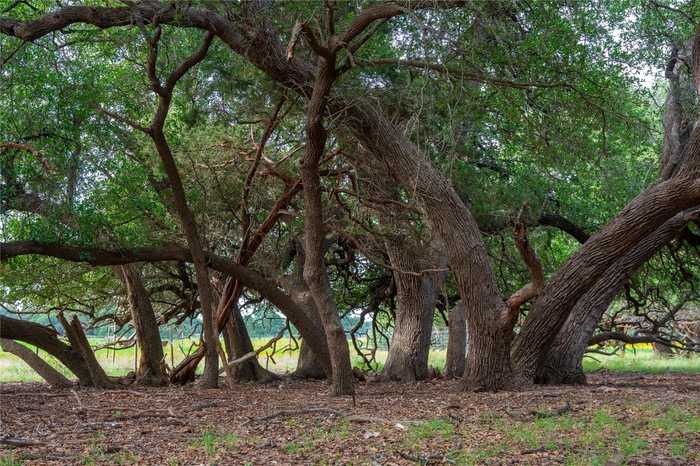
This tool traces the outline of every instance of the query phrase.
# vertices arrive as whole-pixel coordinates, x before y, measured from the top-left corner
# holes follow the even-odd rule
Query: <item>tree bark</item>
[[[374,156],[377,161],[386,165],[394,178],[409,192],[414,193],[423,201],[426,215],[444,243],[448,245],[448,262],[455,275],[466,312],[470,335],[475,335],[470,344],[465,389],[496,390],[512,380],[509,351],[505,347],[513,329],[505,329],[501,318],[506,306],[498,292],[495,278],[477,225],[469,209],[464,205],[446,177],[439,172],[416,146],[377,109],[376,102],[360,98],[351,101],[336,95],[328,108]],[[164,23],[172,23],[214,31],[227,45],[284,86],[313,99],[314,72],[311,66],[295,56],[289,57],[286,49],[272,29],[266,25],[253,33],[237,27],[226,18],[211,11],[196,8],[160,9],[160,5],[147,3],[127,8],[102,9],[84,8],[67,10],[30,22],[8,20],[0,24],[0,32],[27,40],[32,40],[73,23],[80,22],[107,27],[131,24],[135,13]],[[382,11],[358,16],[338,43],[347,43],[375,20],[403,14],[407,9],[398,5],[387,4],[376,6]],[[342,328],[328,329],[332,334],[331,339],[340,341]],[[322,317],[334,318],[323,306],[318,306]],[[312,293],[328,291],[314,285]],[[336,348],[329,348],[329,352],[337,356]],[[324,276],[318,276],[318,282],[322,284]]]
[[[135,265],[115,266],[115,270],[126,288],[129,307],[140,353],[139,365],[136,375],[136,383],[144,385],[160,386],[168,383],[168,378],[165,372],[163,347],[158,324],[151,302],[150,296],[144,285],[141,273]]]
[[[471,391],[488,391],[503,388],[512,382],[509,350],[507,346],[512,330],[505,325],[501,318],[507,308],[498,291],[495,277],[477,223],[469,210],[461,200],[447,178],[437,171],[418,149],[373,106],[367,102],[360,101],[347,108],[344,121],[354,135],[377,159],[388,167],[392,176],[398,179],[407,192],[415,193],[422,202],[425,214],[430,222],[432,229],[446,246],[448,263],[455,276],[462,301],[465,306],[470,338],[467,368],[464,378],[463,389]]]
[[[231,311],[231,315],[226,326],[226,332],[228,333],[231,345],[230,351],[228,355],[229,362],[235,359],[241,358],[247,354],[255,351],[243,319],[237,305],[235,303]],[[238,383],[245,382],[266,382],[276,378],[276,375],[262,367],[257,358],[251,358],[241,363],[236,365],[232,369],[234,381]]]
[[[78,350],[66,344],[58,338],[57,333],[52,329],[32,322],[11,318],[6,316],[0,315],[0,338],[4,339],[20,341],[37,347],[45,351],[56,358],[74,374],[78,379],[80,385],[85,386],[92,386],[92,379],[89,371],[82,356]]]
[[[446,357],[445,373],[445,377],[449,379],[454,378],[461,378],[465,371],[467,335],[464,306],[459,302],[449,311],[448,318],[448,341]]]
[[[515,343],[513,353],[519,373],[527,379],[533,380],[556,335],[563,325],[575,303],[593,286],[604,272],[620,257],[628,252],[640,241],[677,213],[700,202],[700,181],[691,175],[675,177],[651,187],[631,201],[622,212],[598,233],[590,238],[559,270],[549,281],[529,314]],[[688,146],[700,146],[700,129],[694,131],[697,143]]]
[[[110,250],[86,247],[69,246],[55,243],[44,243],[33,241],[15,241],[17,242],[0,243],[0,263],[18,256],[35,254],[59,258],[74,262],[88,263],[94,266],[120,265],[138,262],[179,261],[192,261],[191,253],[188,249],[177,246],[166,246],[158,248],[139,248]],[[256,290],[266,299],[280,310],[299,331],[315,353],[326,374],[330,373],[330,361],[328,349],[322,328],[309,318],[304,310],[287,294],[282,291],[276,283],[228,258],[209,253],[205,255],[212,269],[233,276],[246,286]]]
[[[700,89],[700,30],[697,30],[693,42],[693,80],[681,85],[680,64],[675,47],[666,70],[669,88],[664,117],[664,143],[661,161],[661,182],[649,188],[634,199],[609,223],[597,234],[587,241],[579,251],[566,262],[549,282],[529,315],[513,350],[513,354],[518,366],[518,371],[526,377],[540,375],[551,346],[577,301],[595,284],[611,265],[629,252],[634,257],[636,247],[644,248],[644,238],[649,236],[678,213],[700,203],[700,184],[698,177],[700,170],[700,127],[695,125],[691,132],[687,113],[682,106],[683,96],[691,94],[693,103],[697,101],[697,93]],[[559,368],[565,373],[573,371],[571,380],[581,382],[577,367],[572,367],[572,361],[568,361],[569,368]],[[599,305],[607,307],[614,295]],[[565,380],[566,376],[553,375],[553,379]]]
[[[434,312],[439,290],[446,273],[441,271],[426,272],[422,269],[445,267],[439,260],[429,260],[438,255],[428,248],[428,253],[420,252],[424,247],[406,247],[398,239],[384,242],[392,268],[397,292],[397,305],[395,326],[382,376],[386,379],[407,382],[425,379],[429,376],[428,360],[433,323]]]
[[[347,340],[331,289],[327,273],[324,255],[324,245],[323,208],[321,198],[321,187],[319,171],[319,163],[325,148],[327,134],[322,122],[325,113],[326,101],[334,80],[334,60],[328,61],[319,57],[318,73],[311,98],[308,104],[306,130],[307,140],[301,169],[304,198],[304,218],[305,260],[303,276],[315,303],[326,335],[332,368],[330,393],[334,396],[353,394],[353,375]]]
[[[536,379],[538,383],[559,384],[584,384],[586,379],[582,366],[582,360],[599,321],[613,300],[618,295],[637,269],[647,261],[664,246],[680,234],[689,221],[699,218],[700,210],[693,209],[676,215],[620,258],[601,276],[593,287],[577,302],[548,352],[539,370]]]
[[[95,354],[90,345],[81,323],[75,314],[69,323],[62,314],[58,314],[58,318],[61,324],[72,347],[78,349],[81,356],[89,373],[91,381],[91,386],[102,388],[111,388],[115,385],[106,374],[96,358]]]
[[[28,365],[50,385],[55,388],[66,388],[74,384],[40,357],[28,348],[12,340],[4,339],[0,339],[0,348],[4,351],[13,354],[24,361]]]
[[[305,256],[302,243],[295,239],[292,243],[289,254],[294,256],[290,259],[293,261],[292,273],[282,277],[280,281],[293,301],[302,309],[310,321],[317,322],[321,320],[313,298],[309,289],[304,280],[303,275]],[[299,378],[322,379],[326,377],[322,364],[306,340],[302,335],[296,368],[291,377]]]
[[[212,294],[208,268],[203,245],[194,216],[187,202],[184,188],[181,177],[163,130],[170,107],[173,90],[178,80],[192,67],[204,59],[214,36],[208,32],[200,49],[175,69],[170,75],[163,87],[155,73],[158,43],[161,29],[157,28],[155,39],[150,41],[149,62],[148,69],[152,87],[158,98],[158,108],[148,131],[158,154],[172,190],[172,198],[190,250],[194,266],[200,303],[203,326],[203,339],[205,355],[205,365],[201,386],[214,389],[218,384],[218,333],[214,319]]]

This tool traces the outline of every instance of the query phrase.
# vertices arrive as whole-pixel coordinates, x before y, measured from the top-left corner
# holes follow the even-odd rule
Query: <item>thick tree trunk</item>
[[[577,302],[548,352],[538,372],[536,381],[541,383],[560,384],[575,384],[586,383],[582,367],[582,359],[599,321],[615,297],[620,293],[635,271],[664,246],[678,235],[689,221],[699,218],[700,210],[693,209],[676,215],[620,258],[605,272],[591,289]]]
[[[525,322],[513,350],[513,356],[519,374],[527,378],[536,377],[556,336],[566,321],[575,304],[600,278],[613,263],[633,249],[636,245],[679,212],[700,204],[700,126],[695,126],[689,136],[680,134],[683,112],[679,100],[678,77],[675,70],[676,60],[672,59],[666,76],[670,79],[670,95],[666,105],[665,123],[666,127],[661,177],[663,181],[649,188],[635,198],[610,222],[598,233],[589,239],[548,282]],[[696,32],[693,43],[693,74],[694,94],[700,87],[700,33]]]
[[[0,338],[20,341],[38,347],[54,357],[70,370],[78,379],[80,385],[85,386],[92,386],[92,378],[85,362],[80,352],[76,349],[66,344],[58,338],[58,336],[53,329],[31,322],[11,318],[6,316],[0,315]]]
[[[21,359],[39,375],[50,385],[55,388],[65,388],[73,385],[73,383],[46,362],[35,353],[28,348],[12,340],[4,339],[0,339],[0,348],[5,351],[14,355]]]
[[[69,323],[62,314],[58,314],[58,318],[72,347],[78,349],[81,356],[89,373],[91,381],[91,386],[102,388],[111,388],[115,385],[106,374],[97,360],[95,355],[85,334],[81,323],[75,314]]]
[[[226,325],[226,332],[231,345],[228,351],[228,356],[229,362],[235,359],[241,358],[247,354],[254,351],[254,348],[243,319],[237,305],[233,305],[230,318]],[[251,358],[241,363],[235,365],[231,368],[234,381],[238,383],[245,382],[266,382],[278,377],[264,368],[259,363],[257,358]]]
[[[296,368],[292,375],[293,378],[312,379],[323,379],[327,377],[317,357],[306,342],[302,338],[301,342],[298,359]]]
[[[393,272],[397,293],[396,322],[382,376],[386,379],[407,382],[425,379],[429,376],[428,360],[433,323],[433,317],[439,289],[444,278],[445,272],[423,272],[429,268],[440,268],[441,264],[428,260],[434,255],[419,252],[423,247],[406,247],[393,241],[386,241],[386,247]]]
[[[433,229],[445,245],[449,265],[456,278],[461,297],[465,307],[470,337],[469,353],[463,388],[476,391],[495,390],[505,387],[512,382],[509,350],[504,349],[510,340],[511,329],[501,320],[506,306],[498,291],[496,282],[477,223],[450,183],[401,132],[368,102],[356,102],[347,109],[344,122],[356,137],[378,160],[386,165],[393,176],[399,180],[407,192],[418,195],[423,204],[425,213]]]
[[[158,325],[148,292],[144,286],[142,276],[136,265],[124,265],[115,267],[116,271],[126,288],[130,311],[139,349],[139,364],[136,376],[137,383],[144,385],[160,386],[168,383],[168,378],[165,372],[164,354]]]
[[[448,318],[448,340],[446,356],[445,377],[449,379],[454,378],[461,378],[465,372],[467,332],[464,307],[462,303],[458,303],[449,311]]]
[[[291,375],[296,378],[322,379],[326,377],[323,367],[319,359],[303,337],[301,340],[296,369]],[[291,296],[306,313],[311,321],[318,322],[320,317],[310,292],[303,279],[291,280],[295,283],[290,283],[288,287]],[[304,268],[299,268],[300,275]]]
[[[598,233],[589,239],[576,254],[571,257],[548,282],[522,327],[513,350],[514,358],[521,376],[533,380],[557,334],[563,325],[575,303],[592,287],[606,270],[620,257],[635,247],[637,243],[679,212],[700,202],[700,181],[692,175],[673,178],[650,188],[629,203],[622,212]],[[700,146],[700,130],[695,129],[696,137]]]
[[[479,390],[495,390],[511,381],[510,355],[503,350],[510,340],[511,328],[503,332],[504,324],[501,317],[506,308],[497,288],[495,278],[476,222],[449,182],[407,137],[378,110],[376,101],[361,99],[349,100],[335,95],[328,108],[380,162],[386,165],[394,178],[410,193],[414,193],[423,201],[426,215],[445,244],[450,245],[448,249],[448,262],[456,278],[469,323],[470,335],[480,331],[480,336],[470,343],[469,361],[465,388]],[[259,30],[242,32],[237,26],[215,12],[198,9],[161,10],[158,6],[141,3],[134,7],[110,10],[100,17],[102,10],[82,9],[30,23],[7,24],[2,32],[27,40],[38,38],[53,30],[76,22],[99,23],[101,27],[128,24],[136,13],[166,23],[181,23],[213,31],[234,51],[244,56],[273,79],[293,90],[313,99],[314,72],[312,67],[295,56],[288,58],[286,44],[282,44],[272,29],[262,25]],[[327,328],[323,326],[334,341],[344,340],[341,328]],[[382,16],[388,17],[401,14],[406,10],[398,5]],[[334,317],[323,306],[319,306],[323,322]],[[338,357],[336,345],[330,344],[331,362]],[[314,293],[328,291],[315,285],[311,288]],[[347,372],[350,358],[342,369]],[[319,283],[323,282],[323,276],[319,275]]]
[[[292,273],[281,278],[281,282],[291,298],[304,312],[310,321],[315,322],[320,322],[320,317],[309,288],[304,281],[303,275],[305,256],[301,242],[295,240],[292,251],[294,264]],[[299,354],[295,371],[292,373],[292,377],[298,378],[323,379],[326,375],[320,360],[313,351],[304,337],[302,337],[299,350]]]

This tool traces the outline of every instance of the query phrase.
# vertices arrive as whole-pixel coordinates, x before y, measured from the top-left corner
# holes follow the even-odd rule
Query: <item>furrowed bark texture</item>
[[[576,384],[585,383],[586,378],[582,366],[582,360],[599,321],[613,300],[618,295],[637,269],[679,234],[691,219],[697,219],[700,210],[690,210],[676,215],[643,240],[606,270],[591,289],[587,291],[574,307],[551,347],[538,373],[536,381],[540,383],[561,384]]]
[[[580,312],[583,308],[574,308],[576,303],[620,257],[627,255],[638,256],[634,251],[637,247],[644,248],[644,241],[665,223],[682,211],[700,204],[698,189],[700,182],[700,128],[696,125],[688,135],[688,117],[681,103],[692,93],[692,101],[696,103],[700,80],[700,31],[696,31],[692,47],[694,79],[682,86],[678,71],[681,67],[677,59],[677,49],[667,67],[666,76],[669,80],[669,95],[666,102],[664,121],[665,128],[663,153],[661,159],[661,181],[643,192],[633,200],[609,223],[602,230],[587,241],[583,246],[557,273],[548,283],[525,323],[514,349],[514,356],[520,373],[528,378],[542,372],[550,347],[573,308]]]
[[[304,223],[305,257],[303,276],[315,303],[326,335],[332,368],[330,393],[335,396],[353,394],[353,376],[347,340],[331,289],[327,273],[324,255],[324,233],[319,164],[324,151],[327,136],[322,120],[325,113],[326,101],[334,80],[334,64],[320,57],[313,93],[308,103],[306,128],[307,140],[301,169],[304,198]]]
[[[141,262],[180,261],[192,261],[191,252],[187,249],[177,246],[167,246],[151,248],[116,249],[112,250],[84,247],[69,246],[55,243],[45,243],[34,241],[14,241],[16,242],[0,243],[0,262],[19,256],[33,254],[54,257],[74,262],[87,263],[94,266],[120,265]],[[209,253],[205,256],[211,268],[234,277],[244,285],[256,290],[266,299],[281,311],[299,331],[302,336],[312,348],[325,372],[330,374],[330,361],[324,334],[322,328],[309,318],[306,313],[291,297],[280,290],[276,283],[228,258]]]
[[[292,259],[293,262],[292,273],[284,276],[280,280],[290,296],[305,313],[310,320],[316,322],[320,322],[320,317],[313,298],[309,289],[303,278],[303,274],[305,258],[304,249],[300,241],[295,240],[289,254],[293,255]],[[296,369],[291,375],[296,378],[302,378],[321,379],[327,376],[320,361],[311,348],[304,337],[302,335]]]
[[[537,380],[543,383],[556,383],[574,384],[585,383],[586,379],[582,369],[582,359],[598,323],[612,301],[637,269],[661,248],[675,237],[696,214],[694,210],[688,210],[674,216],[651,234],[642,240],[608,269],[591,289],[576,303],[538,370]],[[697,94],[692,77],[686,73],[681,55],[685,57],[691,54],[692,42],[680,50],[674,46],[664,74],[670,85],[664,107],[664,141],[660,163],[660,177],[661,181],[670,179],[686,161],[685,157],[691,155],[685,149],[691,133],[697,99]]]
[[[377,102],[361,99],[349,100],[335,96],[329,108],[377,160],[386,165],[392,175],[407,191],[415,193],[423,201],[427,218],[449,248],[448,261],[455,275],[466,313],[470,337],[470,347],[464,380],[466,389],[489,390],[501,388],[512,380],[509,347],[510,329],[505,329],[500,319],[505,306],[498,292],[494,275],[475,221],[446,178],[433,167],[428,160],[377,108]],[[681,168],[673,179],[650,188],[635,199],[599,233],[590,239],[547,284],[529,315],[515,344],[513,353],[520,375],[533,380],[538,366],[575,303],[616,259],[678,212],[696,205],[700,199],[700,181]],[[288,60],[286,49],[269,25],[237,25],[212,11],[197,8],[177,7],[147,2],[124,8],[102,8],[68,7],[34,21],[24,22],[4,18],[0,19],[0,32],[27,40],[32,40],[77,22],[92,24],[101,27],[132,25],[134,15],[156,19],[161,22],[210,30],[219,36],[225,43],[275,80],[309,98],[314,80],[313,68],[295,56]],[[393,15],[403,12],[399,7]]]
[[[302,338],[300,345],[299,355],[296,368],[292,375],[298,378],[321,379],[326,377],[323,367],[308,343],[305,338]],[[307,314],[310,320],[318,322],[320,317],[312,296],[308,288],[302,279],[297,279],[288,288],[291,296]]]
[[[141,273],[135,265],[123,265],[115,268],[127,291],[127,296],[132,320],[135,330],[139,352],[139,364],[136,376],[137,384],[160,386],[168,383],[168,378],[165,372],[163,348],[158,325],[149,294],[144,285]]]
[[[464,389],[479,391],[500,389],[511,381],[510,354],[504,342],[508,336],[500,320],[505,304],[498,291],[495,279],[478,226],[471,213],[461,200],[447,178],[437,171],[412,143],[380,113],[368,102],[358,101],[346,111],[344,122],[365,148],[388,167],[391,174],[406,190],[419,196],[432,229],[444,244],[449,245],[446,249],[447,261],[455,276],[466,312],[470,338],[470,348],[464,380]]]
[[[467,331],[465,317],[465,310],[462,304],[458,303],[449,311],[448,318],[448,341],[446,357],[445,377],[449,379],[462,377],[465,369],[465,362],[467,338]]]
[[[429,255],[419,251],[425,247],[406,247],[399,242],[387,241],[386,246],[393,272],[397,293],[396,322],[382,376],[387,379],[408,382],[425,379],[429,376],[428,360],[433,323],[434,312],[439,290],[446,274],[445,272],[422,272],[428,268],[438,268],[441,264],[435,264],[423,255]]]
[[[679,176],[653,186],[638,196],[627,205],[624,210],[598,233],[590,238],[577,253],[572,256],[547,283],[523,325],[513,349],[514,361],[517,365],[519,373],[528,379],[533,379],[557,334],[566,320],[575,303],[593,286],[604,272],[620,257],[636,246],[639,241],[650,234],[667,220],[683,210],[700,203],[700,180],[692,176]],[[695,130],[696,143],[689,145],[696,154],[700,132]]]
[[[81,356],[89,373],[92,386],[100,388],[111,388],[115,385],[106,374],[97,360],[93,351],[85,334],[81,323],[75,314],[69,323],[62,314],[58,314],[58,318],[72,347],[77,348]]]
[[[476,390],[495,390],[511,380],[510,355],[504,341],[510,331],[504,332],[500,317],[505,305],[497,290],[496,283],[476,222],[449,182],[407,138],[377,108],[377,102],[362,99],[348,100],[335,96],[328,110],[344,117],[339,119],[377,160],[387,166],[393,177],[409,191],[417,194],[424,204],[427,217],[445,244],[450,244],[447,261],[455,274],[467,315],[471,340],[465,388]],[[313,67],[296,57],[288,59],[286,49],[272,29],[265,24],[252,31],[235,24],[210,10],[182,7],[174,8],[158,3],[141,4],[126,8],[66,8],[31,23],[4,19],[0,20],[0,31],[26,40],[34,39],[77,22],[92,24],[102,28],[132,24],[134,14],[161,22],[205,29],[213,32],[234,51],[243,56],[279,83],[310,98],[314,80]],[[392,8],[391,15],[403,14],[405,8]],[[361,19],[371,22],[375,19],[371,14]],[[340,340],[337,328],[331,338]],[[319,305],[322,317],[327,314]]]

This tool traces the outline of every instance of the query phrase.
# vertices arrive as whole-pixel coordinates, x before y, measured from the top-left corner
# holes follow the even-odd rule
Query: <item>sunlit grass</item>
[[[679,373],[696,374],[700,373],[700,355],[681,355],[670,358],[659,356],[648,348],[636,349],[629,348],[625,351],[611,356],[595,354],[584,359],[584,371],[594,372],[602,369],[617,373],[639,373],[650,374]],[[96,352],[98,360],[109,375],[116,376],[124,375],[134,370],[137,355],[133,347],[115,351],[110,349],[101,349]],[[39,376],[14,355],[0,351],[0,382],[33,382],[42,381]],[[298,349],[290,351],[278,352],[273,355],[271,350],[265,351],[259,358],[261,365],[274,372],[281,374],[292,372],[295,368],[298,355]],[[172,345],[168,342],[164,342],[165,361],[169,366],[176,365],[183,360],[188,351],[195,351],[195,340],[174,340]],[[432,350],[429,357],[429,365],[441,371],[444,367],[446,354],[445,350]],[[56,360],[41,350],[38,354],[70,379],[72,375]],[[376,360],[373,370],[381,370],[387,356],[387,350],[377,350]],[[351,345],[351,355],[354,366],[363,367],[363,361]],[[252,341],[256,348],[265,345],[269,339],[257,338]],[[279,340],[278,350],[292,343],[287,340]],[[96,339],[91,342],[97,347],[105,342]]]
[[[684,355],[678,355],[670,358],[657,355],[653,350],[645,349],[632,350],[628,349],[624,352],[619,352],[615,355],[609,356],[596,354],[592,355],[595,359],[587,356],[583,362],[585,372],[594,372],[603,369],[618,373],[640,373],[649,374],[680,373],[695,374],[700,373],[700,356],[693,354],[688,356]]]

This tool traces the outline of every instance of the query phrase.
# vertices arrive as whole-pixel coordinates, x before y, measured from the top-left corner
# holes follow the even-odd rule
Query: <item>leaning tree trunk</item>
[[[303,275],[305,256],[303,244],[296,239],[291,242],[291,247],[289,253],[293,262],[292,273],[281,277],[280,281],[291,298],[303,311],[311,322],[320,322],[320,317],[313,298],[309,289],[304,280]],[[310,379],[322,379],[327,377],[320,360],[313,351],[303,336],[300,343],[299,354],[295,371],[291,374],[293,378]]]
[[[466,353],[467,337],[467,333],[465,317],[465,310],[462,303],[458,303],[449,311],[448,318],[448,340],[446,357],[445,374],[446,378],[460,378],[464,375]]]
[[[132,321],[135,331],[140,355],[138,368],[136,376],[136,382],[143,385],[161,386],[168,383],[168,378],[165,372],[163,348],[158,323],[151,302],[150,296],[143,283],[142,276],[136,265],[124,265],[115,267],[115,269],[126,289]]]
[[[319,359],[302,337],[300,345],[296,369],[291,375],[296,378],[323,379],[326,375]],[[317,322],[320,320],[319,314],[309,290],[302,279],[298,279],[288,285],[290,295],[300,306],[312,321]],[[299,269],[300,274],[302,269]]]
[[[496,281],[479,228],[472,214],[459,197],[448,179],[439,172],[416,146],[412,143],[370,102],[359,100],[337,110],[345,112],[342,121],[377,161],[385,165],[392,176],[400,182],[405,191],[418,196],[433,230],[445,246],[448,264],[456,279],[461,298],[465,306],[470,335],[475,335],[470,341],[467,368],[462,389],[472,391],[497,390],[512,384],[510,354],[507,348],[512,330],[501,319],[506,306],[499,293]]]
[[[586,379],[582,366],[582,359],[599,321],[613,300],[618,295],[637,269],[648,260],[661,248],[677,236],[690,221],[699,217],[700,210],[694,209],[676,215],[619,259],[605,272],[591,289],[577,302],[548,352],[537,374],[536,381],[540,383],[559,384],[584,384]]]
[[[235,359],[241,358],[249,353],[254,352],[254,348],[243,319],[237,305],[232,304],[231,314],[225,328],[226,336],[228,358],[229,362]],[[259,364],[258,359],[255,357],[235,365],[231,368],[233,380],[238,383],[245,382],[267,382],[273,379],[277,378],[277,376],[264,368]]]
[[[386,241],[386,247],[393,272],[397,293],[397,305],[395,326],[382,376],[384,379],[408,382],[425,379],[429,376],[428,360],[435,307],[439,290],[445,274],[441,271],[423,272],[428,268],[439,268],[439,264],[435,264],[428,260],[433,254],[418,253],[424,247],[405,247],[392,241]]]
[[[4,351],[13,354],[22,360],[30,367],[50,385],[55,388],[66,388],[74,384],[62,374],[56,370],[30,349],[12,340],[4,339],[0,339],[0,348]]]
[[[76,315],[73,316],[70,322],[60,313],[58,318],[72,347],[78,350],[90,375],[91,386],[102,388],[112,388],[114,384],[107,375],[97,360],[95,354],[90,345],[81,323]]]
[[[79,350],[66,344],[58,338],[57,333],[52,329],[33,322],[10,318],[6,316],[0,315],[0,338],[20,341],[38,347],[57,359],[73,373],[78,379],[80,385],[85,386],[92,386],[92,378],[85,362]]]
[[[606,270],[619,258],[628,252],[647,236],[680,211],[700,203],[700,180],[692,173],[686,172],[651,187],[631,201],[622,212],[598,233],[590,238],[577,253],[570,258],[548,282],[527,317],[514,346],[513,355],[520,374],[526,379],[533,380],[550,347],[574,305],[597,281]],[[700,128],[695,128],[693,137],[696,142],[687,144],[694,153],[700,154]],[[473,330],[470,326],[470,336]]]
[[[524,324],[513,351],[519,372],[527,377],[538,377],[539,373],[546,379],[551,376],[553,380],[567,378],[555,374],[547,375],[544,366],[556,337],[567,320],[575,305],[599,280],[614,263],[629,254],[634,257],[636,247],[644,248],[645,237],[652,237],[655,231],[681,211],[696,206],[700,203],[700,183],[697,178],[700,171],[700,126],[694,125],[689,135],[683,128],[688,122],[689,117],[682,105],[685,96],[692,94],[692,101],[697,102],[697,93],[700,88],[700,32],[696,32],[692,46],[693,64],[692,69],[693,79],[683,82],[679,74],[685,67],[678,58],[678,50],[674,50],[672,58],[667,66],[666,76],[669,80],[669,94],[667,98],[664,119],[664,143],[661,161],[661,182],[649,188],[634,199],[610,222],[597,234],[590,238],[576,254],[550,279]],[[581,380],[580,376],[575,375],[578,369],[572,361],[567,361],[567,366],[558,368],[565,373],[573,369],[572,381]],[[581,337],[577,352],[586,344]],[[550,360],[549,365],[555,369],[558,363]],[[601,313],[605,310],[595,309]]]
[[[337,94],[327,108],[372,154],[376,160],[386,165],[394,178],[410,193],[414,193],[424,202],[426,215],[448,248],[449,264],[456,277],[462,300],[465,305],[470,332],[484,332],[470,343],[467,389],[488,390],[501,388],[511,380],[510,355],[504,347],[510,338],[511,329],[504,333],[501,318],[505,304],[499,295],[495,278],[477,225],[471,213],[461,200],[447,178],[434,167],[429,160],[378,108],[375,100],[358,98],[351,100]],[[286,42],[282,43],[272,27],[262,22],[247,24],[252,30],[243,34],[226,18],[213,11],[182,9],[176,15],[148,2],[141,2],[131,8],[113,9],[108,16],[99,15],[102,27],[127,24],[137,14],[163,23],[186,22],[191,26],[214,31],[225,44],[282,85],[309,98],[315,70],[298,55],[289,55]],[[45,23],[11,25],[5,32],[25,40],[32,40],[72,23],[96,21],[94,10],[78,9],[49,20],[50,27],[45,27]],[[402,14],[406,9],[396,4],[389,16]],[[201,266],[207,265],[195,257],[195,264]],[[326,310],[320,309],[323,317]]]

